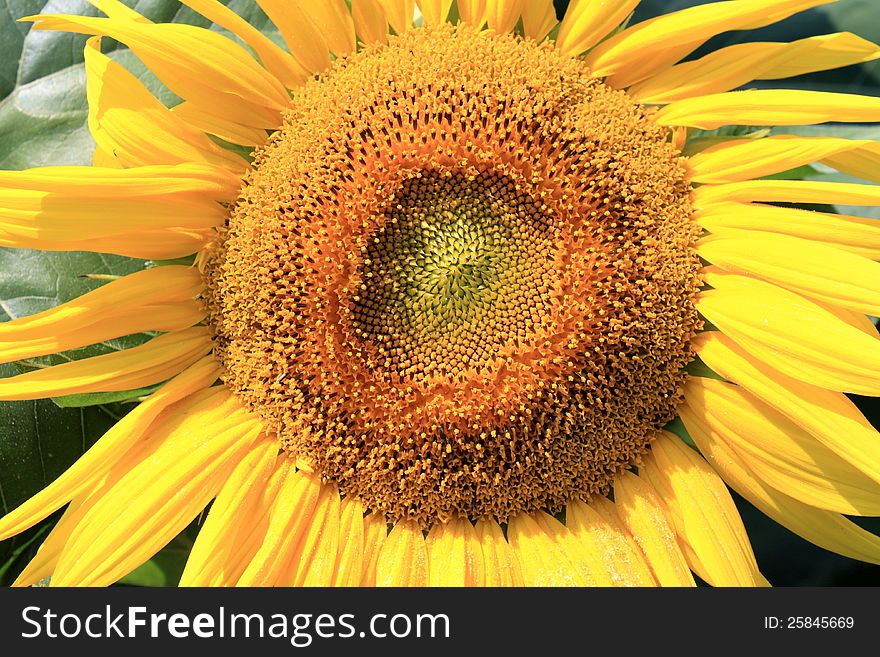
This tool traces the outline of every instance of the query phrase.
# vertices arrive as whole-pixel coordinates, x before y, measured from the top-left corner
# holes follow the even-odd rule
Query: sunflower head
[[[698,318],[693,304],[699,269],[685,167],[666,130],[650,120],[651,112],[592,77],[584,62],[522,38],[449,25],[410,31],[341,61],[296,94],[280,128],[258,155],[231,217],[220,253],[207,266],[211,319],[228,386],[271,427],[290,454],[306,458],[323,475],[393,520],[415,517],[425,526],[454,517],[504,519],[517,512],[561,508],[565,501],[607,492],[615,475],[638,460],[654,430],[673,418]]]

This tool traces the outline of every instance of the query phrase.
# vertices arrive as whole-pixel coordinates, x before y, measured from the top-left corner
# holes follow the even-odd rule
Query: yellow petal
[[[363,571],[361,577],[361,586],[370,587],[376,586],[376,569],[380,552],[388,534],[387,523],[383,514],[371,513],[364,517],[364,544]]]
[[[578,541],[591,543],[593,549],[599,556],[604,567],[609,573],[612,586],[655,586],[656,582],[640,550],[634,546],[618,522],[611,521],[582,501],[572,501],[566,507],[566,525]]]
[[[461,586],[476,587],[483,586],[485,581],[482,548],[476,531],[469,521],[460,517],[447,523],[436,522],[426,538],[429,560],[429,586]]]
[[[452,4],[452,0],[416,0],[416,3],[420,10],[424,18],[424,23],[426,26],[431,25],[439,25],[445,22]]]
[[[863,529],[839,514],[806,505],[761,483],[730,448],[698,420],[698,416],[694,413],[685,420],[688,431],[702,453],[716,470],[733,489],[761,511],[780,524],[814,544],[847,557],[873,563],[880,563],[880,538]]]
[[[540,42],[557,24],[556,14],[554,4],[552,0],[527,1],[523,11],[522,17],[524,32],[525,36]]]
[[[337,487],[334,483],[323,483],[313,518],[308,528],[301,548],[292,560],[295,574],[292,584],[296,586],[329,586],[333,580],[339,544],[340,530],[341,503]]]
[[[630,86],[673,64],[715,35],[731,30],[753,29],[774,23],[800,11],[828,2],[828,0],[735,0],[731,2],[717,2],[691,7],[641,22],[604,41],[591,51],[585,59],[596,76],[606,77],[608,83],[617,88]]]
[[[712,94],[676,101],[662,108],[653,118],[661,125],[684,126],[710,130],[726,125],[803,125],[830,122],[871,122],[880,121],[880,98],[868,96],[817,91],[750,89],[749,90]]]
[[[739,386],[713,379],[692,377],[685,386],[685,405],[679,408],[687,426],[697,421],[725,443],[761,481],[799,501],[831,511],[853,515],[880,515],[880,489],[874,481],[842,459],[833,451],[818,441],[799,426]]]
[[[716,289],[700,292],[696,305],[700,313],[733,340],[742,345],[766,363],[789,375],[815,385],[837,391],[873,395],[880,395],[880,339],[870,336],[842,321],[819,305],[801,296],[772,284],[745,276],[709,273],[705,281]]]
[[[273,439],[264,438],[255,443],[237,465],[222,486],[195,540],[180,581],[180,586],[206,586],[235,583],[235,578],[230,577],[226,570],[230,552],[234,549],[240,521],[253,522],[253,491],[265,487],[278,459],[278,443]]]
[[[740,202],[760,201],[771,202],[833,204],[863,205],[874,206],[880,205],[880,185],[806,181],[796,180],[758,180],[720,185],[708,185],[699,187],[694,190],[694,205],[698,208],[705,208],[714,203],[731,201]]]
[[[75,497],[81,495],[101,477],[145,434],[163,411],[193,393],[208,387],[218,378],[219,366],[211,356],[204,358],[164,385],[120,420],[91,447],[66,471],[53,482],[0,520],[0,541],[19,533],[40,521]],[[181,405],[184,412],[189,402],[184,401]]]
[[[243,47],[216,32],[190,25],[176,23],[146,24],[122,19],[43,14],[26,18],[35,23],[32,29],[76,32],[110,37],[127,45],[168,88],[182,98],[199,106],[200,110],[252,128],[276,128],[289,99],[285,88],[278,80],[259,65]]]
[[[527,0],[486,0],[486,17],[489,29],[493,30],[500,34],[511,32],[516,25],[525,8]]]
[[[614,485],[615,507],[619,517],[643,553],[656,579],[661,586],[695,586],[694,581],[667,517],[667,512],[656,491],[643,479],[627,471],[619,475]]]
[[[475,528],[482,551],[482,557],[486,586],[495,587],[504,587],[523,586],[523,580],[520,567],[513,549],[505,538],[501,528],[493,519],[483,518],[478,521]]]
[[[197,302],[191,300],[171,305],[129,307],[130,314],[111,313],[92,324],[81,326],[73,331],[65,331],[59,334],[30,340],[17,340],[12,342],[0,341],[0,362],[8,362],[56,353],[67,350],[100,343],[112,339],[148,331],[176,331],[188,328],[204,319],[206,312]]]
[[[325,0],[321,2],[315,2],[311,0],[292,0],[292,4],[296,4],[306,18],[320,34],[329,50],[338,57],[341,57],[354,52],[356,46],[355,29],[350,10],[346,4],[345,0]]]
[[[738,384],[793,421],[842,458],[876,481],[880,482],[880,437],[858,410],[843,394],[830,391],[795,380],[776,371],[766,364],[751,357],[728,337],[718,332],[705,332],[694,338],[694,346],[699,356],[710,368],[729,381]]]
[[[790,42],[761,42],[737,44],[716,50],[696,60],[685,62],[661,71],[628,89],[628,93],[642,104],[664,104],[691,97],[729,91],[755,80],[780,79],[817,71],[834,69],[880,58],[880,51],[876,45],[850,33],[836,33],[811,37]]]
[[[640,474],[650,482],[665,501],[676,532],[691,547],[699,562],[690,564],[703,580],[714,586],[761,586],[765,581],[758,568],[753,551],[738,511],[724,483],[704,459],[682,442],[680,438],[667,432],[662,432],[652,444],[651,451],[640,468]]]
[[[694,217],[702,227],[714,234],[728,234],[741,235],[740,230],[759,231],[789,235],[824,244],[873,259],[880,259],[880,224],[874,219],[815,212],[792,208],[755,204],[729,202],[714,204],[695,213]]]
[[[137,307],[177,303],[190,300],[202,291],[203,285],[202,277],[197,270],[191,267],[175,265],[151,268],[131,274],[109,282],[72,300],[36,314],[0,323],[0,342],[50,337],[94,323],[96,314],[104,318],[122,305],[124,313],[133,312]]]
[[[244,159],[218,147],[202,132],[190,126],[158,101],[132,74],[100,52],[100,37],[90,38],[85,49],[85,62],[89,111],[88,118],[89,130],[100,149],[109,154],[123,167],[130,167],[154,164],[180,164],[192,162],[204,162],[228,168],[237,173],[242,173],[248,164]]]
[[[330,53],[326,42],[321,32],[309,18],[303,3],[293,0],[259,0],[258,3],[266,14],[278,28],[291,53],[301,67],[312,73],[321,73],[330,65]]]
[[[382,6],[386,20],[391,27],[397,34],[401,34],[412,27],[412,23],[415,9],[414,0],[376,0]]]
[[[850,152],[854,158],[880,152],[880,143],[866,140],[852,140],[833,138],[779,135],[761,139],[732,140],[706,149],[688,159],[692,182],[716,184],[738,182],[782,172],[815,162],[821,161],[826,163],[837,154]],[[880,178],[878,171],[865,171],[875,179]]]
[[[288,88],[293,88],[302,84],[308,77],[307,71],[298,64],[294,58],[245,20],[216,0],[181,0],[182,4],[188,6],[218,25],[228,30],[243,40],[256,53],[264,67]]]
[[[76,525],[80,520],[88,507],[84,507],[82,499],[75,499],[68,506],[60,519],[41,543],[36,553],[11,585],[15,587],[24,587],[31,586],[43,579],[52,575],[65,545]]]
[[[228,529],[230,537],[229,548],[223,561],[214,565],[220,569],[211,574],[211,581],[206,581],[203,585],[218,586],[235,586],[261,548],[269,528],[271,515],[277,498],[289,475],[295,470],[291,458],[277,458],[274,469],[268,478],[262,485],[254,487],[246,493],[241,514],[237,515]]]
[[[130,390],[155,384],[177,375],[210,351],[212,347],[209,331],[204,327],[195,327],[159,336],[142,345],[124,350],[35,370],[0,380],[0,400],[23,400],[90,392],[105,392]]]
[[[173,229],[166,229],[161,231],[146,231],[117,234],[91,239],[52,239],[44,237],[29,237],[0,230],[0,246],[56,251],[88,251],[113,254],[143,259],[157,260],[174,259],[192,254],[204,248],[214,237],[206,231],[181,231]]]
[[[183,529],[205,506],[215,494],[236,462],[247,450],[260,431],[257,421],[239,409],[237,423],[219,432],[207,427],[200,413],[171,418],[156,450],[127,473],[101,497],[76,526],[57,564],[52,583],[57,586],[98,586],[112,583],[148,559]],[[228,400],[228,393],[222,391],[212,397]]]
[[[255,147],[263,145],[268,140],[268,133],[265,129],[248,127],[239,124],[230,119],[202,110],[198,104],[186,101],[177,105],[171,109],[172,113],[180,118],[190,125],[233,144]]]
[[[352,0],[351,9],[357,36],[364,44],[383,43],[387,40],[388,32],[388,25],[385,18],[385,13],[379,0]]]
[[[273,586],[281,584],[290,566],[292,557],[301,549],[306,533],[310,530],[321,486],[320,478],[316,475],[290,469],[277,494],[270,514],[268,528],[259,549],[237,582],[237,586]]]
[[[364,513],[362,503],[350,496],[346,496],[342,501],[340,517],[339,546],[332,582],[332,586],[344,586],[351,587],[360,585],[364,566]]]
[[[479,29],[486,23],[486,0],[458,0],[457,5],[462,22]]]
[[[698,250],[700,256],[727,271],[737,274],[756,276],[804,295],[874,316],[880,315],[880,263],[819,243],[780,234],[731,231],[724,234],[699,241]]]
[[[399,586],[418,587],[427,586],[429,581],[429,569],[427,550],[422,532],[415,521],[399,521],[388,535],[381,547],[376,568],[376,586]]]
[[[556,45],[565,54],[576,56],[591,48],[618,27],[637,7],[641,0],[571,0],[561,23]]]
[[[539,522],[537,518],[544,520],[542,512],[532,515],[521,513],[511,519],[508,525],[508,539],[520,567],[524,584],[528,586],[583,586],[591,583],[585,579],[583,571],[573,563],[563,542],[562,535],[569,531],[554,519],[552,524]]]
[[[39,239],[79,240],[100,238],[143,230],[153,231],[183,226],[198,229],[222,225],[226,211],[216,202],[232,200],[240,183],[238,178],[210,165],[192,164],[188,165],[150,166],[127,169],[84,167],[46,167],[27,170],[0,172],[0,231],[6,234]]]

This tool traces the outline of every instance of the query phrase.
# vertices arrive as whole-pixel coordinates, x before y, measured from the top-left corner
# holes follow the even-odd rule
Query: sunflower
[[[880,564],[880,540],[845,516],[880,516],[880,438],[845,394],[880,395],[880,341],[868,316],[880,314],[880,229],[869,220],[801,209],[796,204],[880,205],[880,186],[781,179],[775,175],[816,161],[867,181],[880,181],[880,147],[876,142],[716,128],[880,121],[880,99],[835,93],[736,87],[877,59],[879,48],[849,32],[785,43],[747,42],[681,61],[719,32],[763,27],[828,0],[734,0],[703,4],[626,27],[640,0],[573,0],[559,22],[551,0],[423,0],[397,0],[257,1],[284,39],[280,46],[216,0],[182,0],[232,36],[189,25],[153,23],[116,0],[90,0],[106,17],[44,14],[28,18],[34,29],[85,33],[89,129],[96,143],[92,167],[47,167],[0,173],[0,243],[9,247],[92,251],[152,260],[156,265],[109,282],[68,303],[0,325],[0,354],[5,362],[51,354],[131,334],[158,333],[140,346],[0,379],[0,400],[155,388],[58,479],[0,520],[0,540],[13,536],[67,507],[16,584],[108,585],[148,560],[208,507],[180,583],[184,585],[691,585],[766,586],[728,486],[774,520],[824,549]],[[124,43],[182,102],[169,109],[102,49],[102,38]]]

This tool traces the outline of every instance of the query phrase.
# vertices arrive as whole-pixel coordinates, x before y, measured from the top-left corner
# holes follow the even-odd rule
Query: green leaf
[[[102,405],[117,403],[129,403],[134,402],[155,392],[162,384],[154,385],[132,390],[102,393],[90,393],[69,395],[52,398],[52,401],[61,408],[71,408]]]

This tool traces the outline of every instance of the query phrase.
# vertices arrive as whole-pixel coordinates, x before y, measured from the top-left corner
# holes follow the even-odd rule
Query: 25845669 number
[[[854,627],[854,617],[814,616],[788,616],[785,621],[787,629],[850,629]]]

